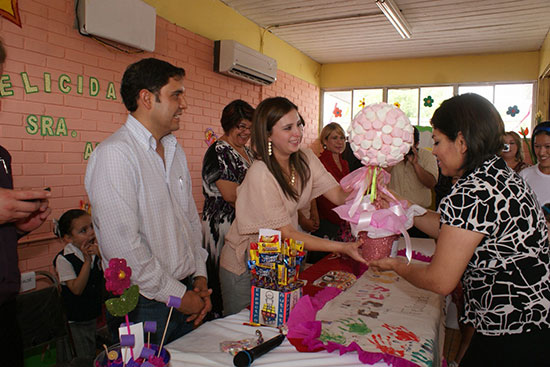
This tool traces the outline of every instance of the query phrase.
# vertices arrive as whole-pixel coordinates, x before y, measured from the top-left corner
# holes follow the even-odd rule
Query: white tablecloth
[[[255,330],[261,329],[265,341],[278,334],[278,329],[267,327],[253,327],[242,324],[249,321],[250,311],[246,309],[235,315],[205,323],[197,329],[166,346],[171,354],[171,367],[233,366],[233,356],[220,350],[220,343],[224,341],[232,341],[244,339],[256,339]],[[288,367],[346,366],[365,367],[358,359],[357,353],[353,352],[341,355],[337,352],[330,353],[323,351],[312,353],[300,353],[285,339],[281,345],[253,362],[253,366]],[[434,248],[434,240],[413,239],[413,250],[426,255],[432,255]],[[377,363],[371,366],[381,367],[389,365],[383,363]],[[404,248],[402,239],[399,247]]]

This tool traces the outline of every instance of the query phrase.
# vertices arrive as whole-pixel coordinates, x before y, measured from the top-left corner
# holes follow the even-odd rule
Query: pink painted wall
[[[223,133],[218,121],[225,104],[237,98],[245,100],[255,106],[264,98],[274,96],[285,96],[298,105],[306,121],[305,142],[308,146],[317,138],[319,118],[319,88],[282,71],[278,71],[278,80],[271,86],[261,87],[212,72],[213,54],[213,41],[197,35],[157,17],[156,48],[155,53],[128,54],[110,49],[90,38],[79,35],[75,27],[74,2],[70,0],[19,0],[19,7],[22,20],[22,29],[0,16],[0,34],[4,41],[8,55],[0,85],[0,143],[10,151],[13,157],[14,180],[16,188],[38,188],[50,186],[52,190],[51,206],[54,211],[49,220],[39,229],[20,241],[20,268],[22,272],[41,269],[53,271],[52,259],[63,245],[51,233],[51,218],[57,218],[67,209],[78,207],[81,200],[87,200],[83,183],[86,166],[85,151],[107,137],[125,122],[126,112],[119,94],[120,80],[125,67],[143,57],[158,57],[186,69],[186,84],[188,107],[181,128],[176,134],[187,155],[193,181],[193,194],[200,212],[203,201],[200,174],[203,156],[207,146],[204,141],[205,129],[211,127],[219,136]],[[97,79],[100,91],[90,93],[90,77]],[[35,129],[42,118],[50,129]]]

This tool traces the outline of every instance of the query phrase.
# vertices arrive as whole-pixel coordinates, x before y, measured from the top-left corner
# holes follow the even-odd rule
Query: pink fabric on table
[[[359,345],[354,342],[346,346],[332,342],[325,343],[318,339],[321,334],[322,327],[320,321],[316,321],[315,317],[318,311],[329,301],[341,293],[340,289],[329,287],[317,293],[314,297],[306,296],[302,297],[298,302],[290,315],[288,322],[288,332],[287,337],[290,343],[295,346],[298,351],[303,352],[315,352],[325,349],[330,353],[338,349],[340,355],[350,352],[356,351],[361,362],[365,364],[372,364],[383,361],[395,367],[417,367],[417,364],[389,354],[367,352],[361,349]]]

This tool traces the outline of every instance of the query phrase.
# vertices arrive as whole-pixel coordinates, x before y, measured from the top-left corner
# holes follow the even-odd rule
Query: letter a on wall
[[[18,4],[18,0],[0,0],[0,16],[1,16],[21,27],[21,18],[19,13]]]

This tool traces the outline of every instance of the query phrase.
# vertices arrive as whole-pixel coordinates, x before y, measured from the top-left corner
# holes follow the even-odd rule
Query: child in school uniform
[[[64,213],[57,222],[53,232],[66,244],[63,250],[58,253],[54,260],[54,265],[61,283],[63,301],[75,346],[77,357],[89,359],[93,359],[96,354],[96,320],[102,311],[104,280],[100,262],[100,255],[90,215],[85,210],[73,209]]]

